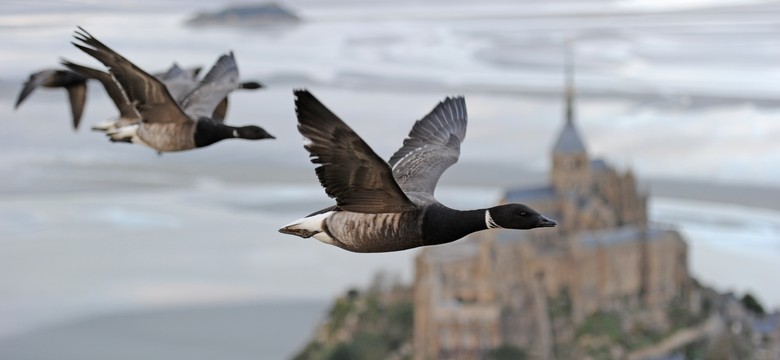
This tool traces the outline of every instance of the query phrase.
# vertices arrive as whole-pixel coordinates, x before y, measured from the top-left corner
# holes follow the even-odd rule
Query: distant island
[[[186,21],[187,25],[199,26],[210,25],[245,26],[259,26],[286,23],[284,24],[301,22],[302,19],[289,10],[276,3],[266,3],[235,5],[216,12],[196,14],[193,18]]]

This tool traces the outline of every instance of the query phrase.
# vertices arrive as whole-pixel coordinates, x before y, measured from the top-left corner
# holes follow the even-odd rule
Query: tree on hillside
[[[750,293],[746,293],[741,300],[742,304],[749,310],[754,313],[760,315],[764,315],[765,311],[763,307],[754,296]]]

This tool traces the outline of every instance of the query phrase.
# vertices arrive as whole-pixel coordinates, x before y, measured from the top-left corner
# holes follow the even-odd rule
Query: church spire
[[[572,54],[572,45],[567,43],[565,57],[565,85],[565,119],[567,125],[573,123],[574,115],[574,74]]]
[[[572,49],[572,45],[567,43],[565,58],[565,78],[564,82],[565,90],[565,113],[565,124],[553,149],[553,153],[567,154],[578,153],[586,153],[585,147],[577,130],[574,124],[574,118],[575,114],[574,107],[574,77]]]

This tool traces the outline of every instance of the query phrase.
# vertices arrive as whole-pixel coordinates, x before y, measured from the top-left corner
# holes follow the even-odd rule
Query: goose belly
[[[423,245],[421,229],[421,219],[420,212],[390,213],[370,214],[341,211],[334,214],[326,219],[326,231],[337,243],[336,245],[350,251],[357,252],[388,252],[409,249]]]
[[[152,123],[143,123],[137,131],[138,142],[149,147],[161,152],[169,152],[187,150],[195,148],[193,136],[193,127],[180,124],[162,123],[164,124]]]

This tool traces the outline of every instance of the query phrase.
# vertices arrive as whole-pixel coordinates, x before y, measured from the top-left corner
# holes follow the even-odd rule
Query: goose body
[[[252,125],[237,127],[229,126],[212,118],[213,111],[229,92],[238,87],[238,71],[233,54],[223,55],[199,84],[180,103],[175,100],[163,82],[142,70],[107,46],[93,37],[80,27],[75,36],[82,44],[73,44],[107,66],[112,78],[120,88],[125,101],[133,106],[141,119],[138,123],[108,132],[112,141],[128,141],[149,147],[159,152],[183,151],[206,146],[224,139],[237,138],[253,140],[274,138],[261,127]]]
[[[53,69],[48,69],[32,73],[25,82],[15,104],[16,110],[32,92],[39,87],[50,88],[64,88],[68,93],[71,110],[73,128],[77,130],[82,115],[85,102],[86,102],[87,78],[78,73],[69,70]]]
[[[491,228],[529,229],[556,226],[555,222],[523,204],[507,204],[485,209],[467,210],[456,210],[439,203],[433,195],[437,182],[444,171],[457,161],[461,143],[465,137],[467,117],[464,97],[448,98],[437,105],[431,113],[415,123],[403,146],[393,155],[388,163],[383,160],[348,126],[307,91],[298,89],[295,93],[299,132],[309,141],[304,147],[311,153],[311,161],[318,165],[316,173],[327,194],[336,199],[336,205],[316,212],[281,228],[280,232],[307,238],[312,237],[325,243],[355,252],[389,252],[452,242],[474,232]]]

